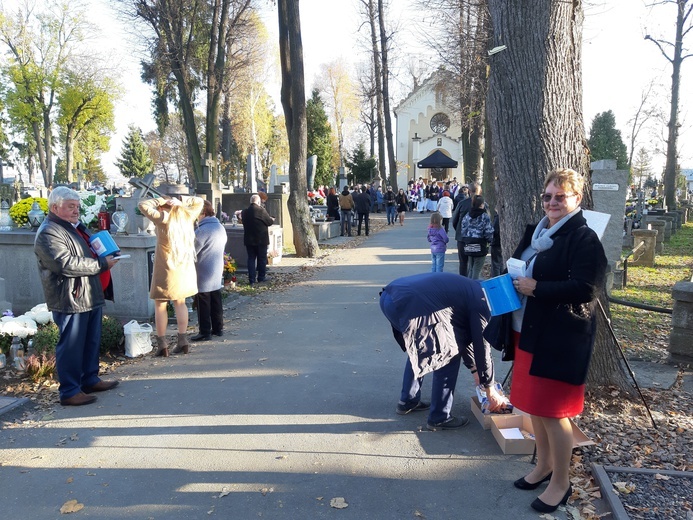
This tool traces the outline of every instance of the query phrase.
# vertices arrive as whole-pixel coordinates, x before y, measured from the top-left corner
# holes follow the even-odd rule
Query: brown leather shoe
[[[115,380],[111,381],[104,381],[102,380],[92,386],[87,387],[83,387],[83,393],[90,394],[96,392],[100,392],[109,390],[119,385],[119,381]]]
[[[63,406],[79,406],[91,404],[97,400],[97,397],[95,396],[88,395],[82,392],[80,392],[70,397],[60,400],[60,404]]]

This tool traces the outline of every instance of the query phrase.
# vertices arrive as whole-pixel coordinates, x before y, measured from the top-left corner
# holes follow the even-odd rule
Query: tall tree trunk
[[[678,152],[677,148],[679,123],[678,122],[680,79],[681,64],[683,60],[682,55],[683,42],[684,12],[687,0],[677,0],[678,7],[674,51],[674,56],[671,61],[672,67],[671,101],[670,114],[668,124],[668,131],[666,161],[664,175],[665,202],[667,207],[671,209],[677,209],[676,188],[676,179],[678,163]]]
[[[186,142],[189,160],[192,166],[194,177],[193,179],[189,179],[194,188],[203,178],[203,173],[201,151],[198,138],[191,93],[190,93],[185,76],[179,67],[178,70],[174,70],[179,97],[179,102],[184,131],[186,136]]]
[[[305,85],[302,43],[299,10],[299,0],[278,0],[279,46],[282,78],[281,91],[281,100],[284,112],[289,142],[290,155],[289,166],[290,192],[288,208],[292,224],[295,247],[298,257],[315,257],[320,252],[310,218],[306,194],[307,190],[306,166],[307,154],[307,139]]]
[[[508,48],[492,56],[490,67],[490,78],[487,107],[493,138],[493,153],[497,199],[503,203],[498,207],[501,224],[501,239],[505,258],[509,256],[522,235],[526,224],[539,221],[543,214],[539,197],[545,175],[555,168],[570,167],[585,176],[589,177],[589,166],[582,114],[581,53],[583,15],[581,1],[557,2],[550,0],[537,0],[533,2],[508,2],[504,0],[488,0],[494,33],[494,46],[504,45]],[[603,333],[603,325],[597,339],[590,376],[590,385],[620,385],[624,391],[632,391],[624,377],[625,368],[611,355],[616,347],[612,339]],[[584,206],[589,207],[591,199],[590,184],[587,178]]]
[[[41,131],[41,126],[37,121],[33,121],[31,125],[34,139],[37,149],[37,153],[39,161],[39,167],[42,173],[45,186],[48,187],[52,185],[52,176],[49,175],[46,163],[46,158]]]
[[[380,34],[380,41],[382,68],[382,91],[383,105],[384,125],[387,148],[387,153],[389,169],[389,183],[392,187],[395,194],[398,190],[397,168],[394,145],[389,97],[389,78],[388,55],[388,38],[386,33],[383,0],[378,0],[378,15]]]
[[[385,180],[387,158],[386,154],[384,124],[382,78],[380,52],[377,34],[377,13],[374,2],[376,0],[367,0],[367,9],[371,34],[371,40],[376,99],[376,113],[378,144],[378,159],[379,175],[381,179]]]
[[[230,174],[230,170],[232,133],[230,93],[229,95],[228,91],[225,95],[222,110],[222,116],[220,124],[221,128],[221,133],[220,152],[222,159],[222,167],[220,170],[220,174],[227,183],[231,183]]]
[[[680,76],[681,67],[683,60],[693,55],[692,53],[683,54],[683,40],[693,28],[689,19],[693,14],[693,1],[689,5],[690,0],[674,0],[670,2],[657,2],[662,4],[675,3],[677,7],[676,34],[674,42],[657,40],[650,35],[646,35],[645,39],[652,41],[659,49],[662,54],[672,65],[671,103],[668,127],[667,150],[664,178],[665,199],[666,205],[670,208],[676,208],[676,178],[678,163],[677,151],[678,129],[679,125],[678,121]],[[667,52],[672,47],[674,52],[673,57],[669,57]]]

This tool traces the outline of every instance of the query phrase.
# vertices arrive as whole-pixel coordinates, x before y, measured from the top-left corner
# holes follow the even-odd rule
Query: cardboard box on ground
[[[492,433],[502,450],[504,454],[532,454],[534,450],[534,433],[530,416],[523,414],[514,414],[508,415],[496,415],[491,418],[492,423],[491,428]],[[596,444],[589,439],[571,419],[570,421],[573,432],[573,448]],[[517,436],[517,429],[519,429],[523,438],[512,438]]]
[[[516,409],[512,414],[482,414],[477,395],[470,398],[470,405],[472,412],[484,430],[490,429],[499,446],[504,454],[533,454],[535,442],[533,435],[534,433],[530,416]],[[571,420],[571,425],[573,429],[573,448],[596,444]]]

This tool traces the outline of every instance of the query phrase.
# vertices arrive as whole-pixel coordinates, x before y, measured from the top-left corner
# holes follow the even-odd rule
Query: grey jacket
[[[105,305],[104,293],[99,275],[109,269],[105,258],[94,258],[89,246],[69,222],[49,213],[37,232],[34,248],[37,258],[39,271],[47,306],[50,311],[72,314],[87,312]],[[86,228],[80,223],[80,228],[86,232]]]
[[[227,240],[226,230],[216,217],[208,216],[201,220],[195,234],[196,265],[198,292],[203,293],[215,291],[221,288],[222,284],[224,257],[224,251]]]

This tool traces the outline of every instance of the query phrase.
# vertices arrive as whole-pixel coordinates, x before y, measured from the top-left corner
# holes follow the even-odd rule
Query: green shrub
[[[53,322],[49,322],[46,324],[38,326],[37,331],[32,338],[33,340],[33,347],[37,355],[54,353],[59,337],[59,330],[57,325]]]
[[[12,336],[8,334],[4,333],[0,334],[0,353],[7,355],[9,354],[12,340]]]
[[[100,354],[106,354],[119,348],[124,339],[124,334],[123,325],[116,318],[108,316],[103,316],[100,349]]]

